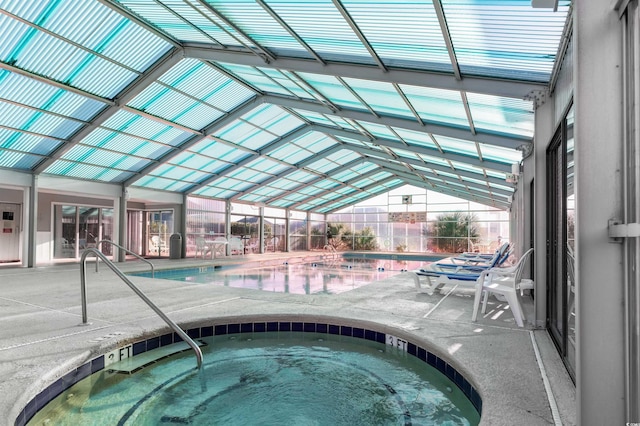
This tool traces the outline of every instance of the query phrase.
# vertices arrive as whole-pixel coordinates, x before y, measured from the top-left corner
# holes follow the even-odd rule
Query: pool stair
[[[147,351],[138,355],[126,358],[109,365],[105,366],[106,370],[112,373],[129,374],[133,374],[150,365],[178,353],[191,350],[191,347],[185,342],[179,342]],[[207,346],[205,342],[199,340],[195,340],[195,343],[200,347]],[[108,355],[104,357],[107,359]]]

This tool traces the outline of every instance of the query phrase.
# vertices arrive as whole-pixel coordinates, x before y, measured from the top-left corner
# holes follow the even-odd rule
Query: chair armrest
[[[503,267],[491,268],[487,269],[487,272],[492,274],[495,275],[500,275],[502,276],[511,275],[515,273],[517,268],[514,266],[510,267]]]

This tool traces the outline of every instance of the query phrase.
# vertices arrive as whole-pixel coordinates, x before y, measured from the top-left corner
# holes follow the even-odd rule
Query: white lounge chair
[[[432,264],[418,270],[409,271],[413,276],[417,292],[431,295],[442,288],[445,284],[458,284],[475,285],[479,278],[482,272],[490,268],[497,267],[503,264],[507,259],[511,252],[509,243],[506,243],[498,249],[490,261],[474,259],[468,262],[464,261],[456,261],[455,258],[448,258]],[[426,286],[422,285],[420,279],[422,277],[426,278]]]

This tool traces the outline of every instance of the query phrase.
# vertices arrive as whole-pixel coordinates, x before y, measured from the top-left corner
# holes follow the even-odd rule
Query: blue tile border
[[[364,339],[386,344],[386,334],[374,330],[334,324],[309,322],[274,321],[262,322],[251,322],[220,324],[194,328],[186,330],[187,335],[194,338],[217,336],[231,334],[272,332],[276,331],[289,332],[308,332],[332,334]],[[69,372],[49,386],[33,398],[20,413],[14,422],[15,426],[24,426],[31,420],[36,413],[52,400],[77,382],[96,372],[103,370],[105,366],[104,355],[100,355]],[[407,342],[406,351],[439,371],[448,378],[465,394],[481,416],[482,413],[482,400],[479,393],[463,375],[443,359],[414,343]],[[174,332],[133,343],[132,357],[148,351],[182,341],[183,340]]]

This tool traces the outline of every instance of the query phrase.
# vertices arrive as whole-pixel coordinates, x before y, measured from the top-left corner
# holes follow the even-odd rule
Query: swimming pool
[[[300,294],[336,294],[351,290],[378,280],[382,280],[406,270],[419,268],[432,260],[412,260],[388,258],[378,258],[363,256],[346,255],[334,257],[321,257],[303,262],[296,259],[275,265],[265,265],[257,262],[231,266],[208,266],[163,270],[155,271],[155,278],[202,284],[210,284],[267,291]],[[129,273],[129,275],[151,277],[152,273],[148,271]]]
[[[173,334],[159,336],[124,347],[99,357],[71,372],[44,391],[52,402],[32,417],[28,424],[136,424],[222,424],[227,425],[270,424],[365,425],[451,424],[478,425],[482,403],[476,390],[460,373],[442,358],[407,340],[366,328],[300,321],[258,321],[242,323],[220,324],[188,330],[188,334],[204,343],[205,360],[202,371],[195,370],[195,361],[190,350],[163,358],[163,353],[176,345]],[[114,353],[127,356],[115,362],[109,361]],[[28,406],[23,413],[26,419]]]

